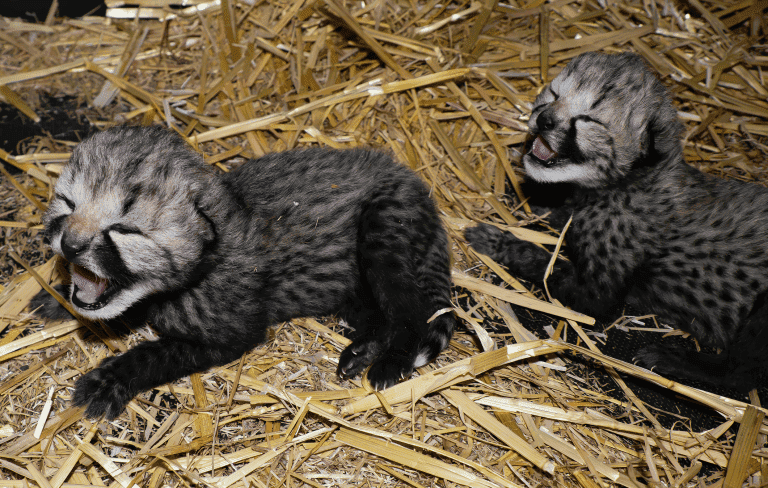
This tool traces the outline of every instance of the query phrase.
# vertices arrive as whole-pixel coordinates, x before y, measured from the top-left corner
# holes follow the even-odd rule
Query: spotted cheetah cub
[[[568,183],[574,194],[560,211],[573,214],[573,222],[566,235],[568,261],[558,260],[548,284],[551,294],[576,310],[602,316],[625,300],[690,333],[702,343],[722,349],[720,354],[712,355],[660,345],[646,346],[635,357],[639,363],[660,373],[748,390],[765,382],[768,309],[768,190],[760,186],[715,178],[686,165],[682,155],[681,135],[683,127],[665,89],[637,55],[587,53],[574,58],[536,99],[528,127],[534,139],[523,163],[530,178],[541,183]],[[550,257],[545,251],[486,224],[467,230],[466,237],[475,249],[507,265],[519,277],[540,281]]]
[[[425,184],[411,171],[378,151],[310,149],[274,153],[248,162],[228,174],[216,174],[182,138],[161,127],[119,127],[93,135],[78,146],[60,176],[44,222],[53,250],[71,263],[72,285],[67,295],[77,313],[92,319],[145,316],[161,335],[160,340],[143,342],[121,355],[109,358],[77,380],[72,403],[86,406],[86,415],[116,417],[135,394],[205,369],[233,361],[265,340],[268,327],[296,317],[338,314],[356,329],[353,341],[340,355],[337,372],[344,377],[356,376],[369,366],[368,377],[373,387],[383,390],[436,357],[448,343],[456,321],[452,313],[433,314],[450,307],[450,275],[447,237]]]

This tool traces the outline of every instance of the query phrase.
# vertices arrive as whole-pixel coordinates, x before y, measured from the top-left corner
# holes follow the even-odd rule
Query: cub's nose
[[[557,122],[554,111],[550,106],[540,113],[536,121],[537,130],[541,132],[545,131],[549,131],[555,128]]]
[[[61,249],[64,256],[67,260],[72,261],[87,248],[90,242],[89,238],[65,232],[62,236],[61,241]]]

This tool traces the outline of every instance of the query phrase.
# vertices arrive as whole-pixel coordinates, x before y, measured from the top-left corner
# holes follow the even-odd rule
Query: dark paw
[[[355,341],[346,348],[340,355],[337,373],[340,378],[351,378],[356,376],[372,363],[375,358],[381,351],[381,347],[375,340],[368,338],[362,338]]]
[[[413,358],[401,355],[385,354],[374,362],[367,374],[367,378],[371,386],[377,390],[382,390],[390,387],[402,380],[410,377],[413,372]]]
[[[640,366],[653,371],[654,373],[665,376],[672,374],[673,375],[679,373],[679,368],[675,366],[681,359],[685,357],[685,352],[673,347],[660,344],[651,344],[640,349],[635,355],[633,359],[634,363]]]
[[[664,347],[659,345],[649,345],[639,349],[633,358],[633,362],[638,365],[647,369],[652,369],[662,361],[666,355]]]
[[[60,304],[54,297],[45,290],[41,290],[30,301],[29,307],[39,318],[54,320],[72,319],[74,318],[65,307]],[[69,292],[66,285],[58,285],[53,288],[64,297],[68,297]]]
[[[481,224],[477,226],[465,229],[464,236],[474,249],[481,253],[494,257],[501,244],[507,237],[505,232],[493,226],[486,224]]]
[[[568,221],[571,215],[571,213],[562,209],[543,206],[531,205],[532,214],[539,217],[543,217],[544,221],[549,224],[553,228],[561,231]]]
[[[474,249],[490,257],[501,264],[505,265],[510,271],[518,277],[534,281],[539,281],[551,257],[549,253],[532,243],[519,239],[512,234],[486,224],[482,224],[479,226],[465,229],[465,237]]]
[[[99,367],[80,377],[75,384],[75,391],[72,398],[72,405],[77,406],[86,406],[85,415],[90,418],[97,418],[103,415],[110,420],[116,418],[124,409],[126,405],[134,395],[127,386],[125,381],[117,374],[113,365],[116,358],[108,358],[103,361]]]

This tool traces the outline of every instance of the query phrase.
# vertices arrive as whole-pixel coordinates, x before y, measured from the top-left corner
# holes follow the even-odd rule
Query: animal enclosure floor
[[[16,116],[46,128],[0,149],[0,274],[0,486],[81,487],[105,486],[330,487],[431,487],[760,486],[768,482],[765,411],[754,394],[749,400],[727,392],[709,392],[662,378],[629,363],[634,348],[661,335],[652,319],[621,324],[602,335],[606,326],[545,300],[493,262],[473,252],[462,238],[463,229],[482,221],[526,232],[526,238],[554,248],[559,230],[539,227],[540,217],[526,212],[517,193],[531,104],[540,90],[572,57],[589,50],[638,52],[661,75],[685,124],[686,161],[711,174],[765,185],[768,180],[768,51],[765,1],[651,0],[620,2],[560,0],[531,2],[396,0],[365,2],[277,0],[267,2],[138,0],[127,5],[110,0],[106,17],[55,18],[36,24],[0,17],[0,97]],[[384,392],[371,392],[361,380],[341,381],[335,374],[337,358],[347,342],[335,318],[313,317],[278,325],[270,341],[238,361],[139,395],[116,421],[90,421],[68,405],[75,379],[101,361],[155,335],[144,323],[126,335],[74,320],[43,323],[24,309],[41,284],[67,279],[42,240],[40,220],[56,178],[82,132],[120,123],[167,125],[182,134],[219,170],[268,152],[317,145],[341,148],[368,146],[388,151],[428,182],[451,239],[454,277],[453,302],[462,323],[447,351],[412,378]],[[55,130],[42,123],[62,106],[74,126]],[[642,391],[645,387],[662,395],[664,403]]]

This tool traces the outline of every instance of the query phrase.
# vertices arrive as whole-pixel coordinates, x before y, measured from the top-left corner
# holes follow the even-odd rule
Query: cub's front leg
[[[475,250],[490,257],[508,268],[514,276],[541,284],[546,267],[551,259],[551,255],[541,248],[529,242],[519,239],[509,232],[505,232],[493,226],[486,224],[482,224],[465,230],[465,237]]]
[[[28,307],[37,316],[43,319],[56,320],[72,319],[76,318],[47,291],[43,289],[32,298]],[[62,297],[69,297],[69,291],[68,286],[59,284],[53,287]]]
[[[107,358],[95,369],[80,377],[76,382],[72,403],[77,406],[86,406],[85,414],[94,419],[104,414],[108,419],[114,419],[122,412],[129,401],[139,393],[211,367],[225,364],[237,359],[250,348],[243,345],[202,343],[169,337],[164,337],[156,341],[143,342],[119,356]]]
[[[583,259],[575,264],[558,258],[546,283],[553,297],[580,312],[601,316],[617,304],[624,289],[623,278],[618,273],[600,269],[595,262]],[[466,229],[465,236],[472,247],[507,267],[515,277],[522,278],[542,285],[544,274],[552,255],[534,244],[519,239],[510,233],[486,224]]]

